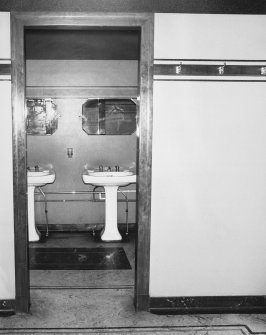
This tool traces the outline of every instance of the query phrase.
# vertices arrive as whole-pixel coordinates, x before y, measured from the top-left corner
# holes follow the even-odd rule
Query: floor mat
[[[120,247],[121,248],[30,248],[29,254],[30,256],[30,269],[33,270],[116,270],[123,270],[132,269],[125,252],[124,249]]]

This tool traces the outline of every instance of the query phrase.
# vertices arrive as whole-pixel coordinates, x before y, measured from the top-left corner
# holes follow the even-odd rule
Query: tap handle
[[[116,172],[119,172],[119,165],[116,165],[115,168]]]
[[[103,172],[103,166],[101,165],[99,165],[99,171],[102,172]]]

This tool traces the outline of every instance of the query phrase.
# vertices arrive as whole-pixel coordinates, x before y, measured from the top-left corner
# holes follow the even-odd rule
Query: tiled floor
[[[120,335],[128,333],[142,335],[215,335],[266,335],[266,314],[231,314],[157,315],[146,312],[136,312],[134,308],[134,236],[130,235],[128,241],[119,243],[125,250],[132,266],[132,270],[67,271],[63,270],[31,270],[31,309],[29,314],[18,314],[0,319],[0,334],[26,334],[30,335],[43,334],[65,334],[72,335],[77,334],[81,335],[90,334],[113,334]],[[64,234],[56,234],[41,245],[44,247],[98,247],[107,244],[94,240],[89,234],[75,234],[70,235]],[[32,243],[31,248],[40,247],[40,243]],[[109,247],[116,245],[110,242]]]
[[[122,247],[126,254],[132,268],[129,270],[30,270],[30,282],[32,288],[106,288],[124,288],[133,287],[134,283],[134,275],[135,243],[134,232],[130,232],[128,236],[123,235],[123,240],[120,242],[102,242],[97,236],[93,237],[91,233],[51,233],[49,237],[42,242],[34,243],[30,243],[30,248],[96,248],[107,248]]]
[[[241,335],[255,334],[257,335],[266,334],[266,315],[258,314],[251,315],[245,314],[214,314],[210,315],[206,314],[196,315],[157,315],[146,312],[135,312],[133,302],[133,298],[134,294],[133,289],[35,289],[31,291],[31,297],[32,305],[30,314],[20,314],[0,319],[0,334],[10,334],[6,331],[14,329],[19,330],[24,334],[28,334],[30,330],[35,334],[57,334],[60,330],[60,334],[86,334],[90,333],[109,334],[125,334],[129,332],[136,334],[143,334],[210,335]]]

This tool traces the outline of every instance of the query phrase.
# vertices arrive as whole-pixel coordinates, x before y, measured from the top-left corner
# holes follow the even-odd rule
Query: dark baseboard
[[[150,297],[150,307],[149,309],[151,313],[160,314],[201,314],[205,313],[209,314],[220,313],[266,313],[266,296],[204,296],[200,297]]]
[[[88,232],[99,231],[103,229],[104,228],[104,224],[97,224],[48,224],[48,228],[49,232]],[[46,225],[44,224],[37,224],[37,228],[42,232],[46,232]],[[121,222],[118,226],[120,231],[125,231],[126,229],[126,224]],[[129,230],[134,230],[135,228],[135,223],[129,223],[128,226]]]
[[[0,300],[0,316],[7,316],[14,315],[15,313],[15,299],[11,299],[9,300]]]

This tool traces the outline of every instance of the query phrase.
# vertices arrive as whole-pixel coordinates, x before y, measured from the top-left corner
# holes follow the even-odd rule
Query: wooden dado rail
[[[192,80],[199,80],[201,77],[209,80],[213,77],[217,80],[233,80],[262,81],[266,81],[266,61],[245,61],[201,60],[158,60],[160,59],[154,61],[154,79],[159,80],[166,76],[165,80],[171,78],[177,80],[183,79]]]
[[[207,61],[169,60],[154,60],[154,79],[161,79],[162,76],[181,77],[179,78],[186,77],[192,79],[192,77],[209,77],[219,77],[223,80],[229,80],[229,77],[240,77],[239,80],[266,81],[266,61],[246,61],[242,63],[238,61]],[[11,63],[1,63],[0,59],[0,76],[9,76],[11,73]],[[132,90],[136,95],[136,88],[131,88],[125,93],[132,95]]]
[[[4,59],[0,59],[0,80],[10,80],[11,78],[11,61],[9,60]]]

